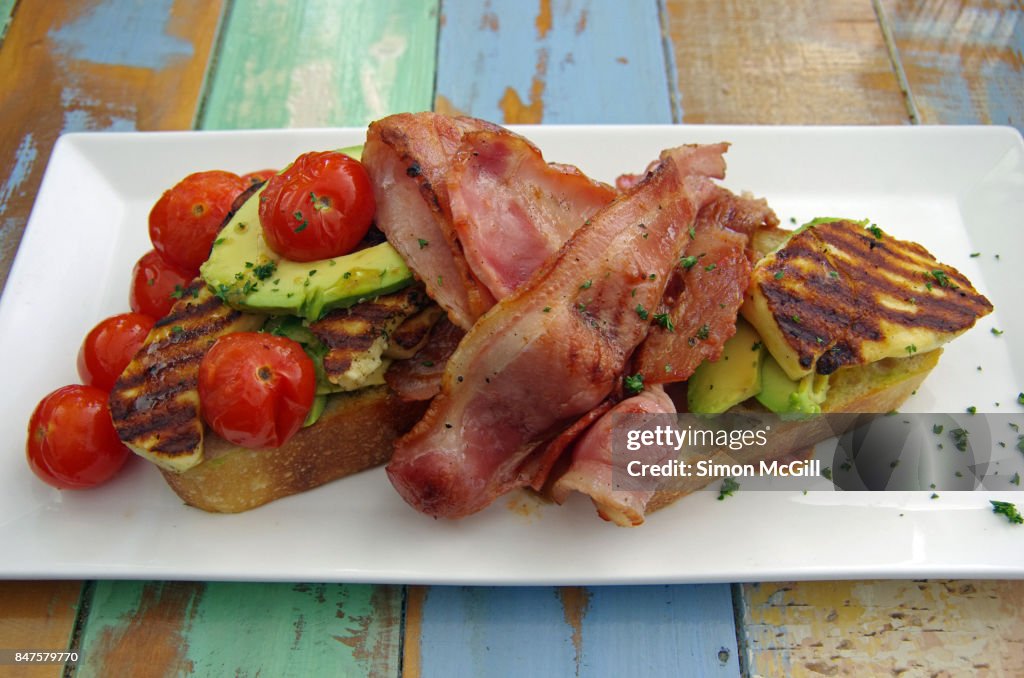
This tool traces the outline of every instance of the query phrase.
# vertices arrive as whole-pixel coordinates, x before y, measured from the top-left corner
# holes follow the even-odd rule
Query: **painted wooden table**
[[[54,143],[61,132],[362,125],[389,112],[429,109],[470,114],[507,123],[633,123],[882,124],[989,123],[1024,126],[1024,10],[1019,0],[634,0],[146,0],[0,0],[0,244],[0,280],[5,279]],[[476,676],[643,675],[1024,675],[1024,581],[889,581],[592,588],[434,588],[307,583],[279,584],[128,581],[0,582],[0,648],[75,648],[82,656],[77,668],[0,666],[0,675]]]

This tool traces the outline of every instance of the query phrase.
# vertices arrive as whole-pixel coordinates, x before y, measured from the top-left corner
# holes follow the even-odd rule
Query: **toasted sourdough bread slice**
[[[234,513],[248,510],[286,496],[306,491],[331,481],[383,463],[391,456],[394,440],[412,428],[425,411],[427,402],[405,402],[386,386],[375,386],[331,396],[321,417],[314,425],[302,429],[280,448],[265,450],[254,450],[236,446],[207,431],[204,462],[182,473],[161,469],[166,482],[187,504],[211,512]]]
[[[849,418],[841,417],[817,418],[806,421],[774,423],[767,447],[750,446],[738,451],[718,451],[710,455],[702,454],[694,457],[718,463],[743,464],[784,458],[796,454],[809,455],[814,444],[854,426],[861,414],[873,413],[880,414],[894,411],[904,403],[920,385],[938,362],[942,348],[904,358],[887,358],[870,364],[840,369],[831,376],[828,394],[822,409],[825,414],[850,414]],[[665,507],[716,480],[712,477],[691,477],[687,478],[666,478],[647,506],[647,514]],[[738,408],[764,411],[756,401],[749,401]]]

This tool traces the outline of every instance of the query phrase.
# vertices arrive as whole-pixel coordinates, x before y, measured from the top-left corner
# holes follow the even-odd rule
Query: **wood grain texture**
[[[196,100],[201,88],[222,4],[205,0],[155,0],[141,4],[130,0],[92,0],[80,2],[21,2],[15,9],[15,17],[0,48],[0,118],[5,122],[0,131],[0,285],[6,278],[53,145],[59,133],[74,131],[185,129],[192,126]]]
[[[688,123],[790,124],[896,124],[909,122],[909,116],[870,0],[789,0],[785,2],[746,2],[742,0],[665,0],[667,25],[678,81],[679,120]]]
[[[225,25],[224,35],[201,118],[202,129],[309,127],[362,125],[393,112],[430,109],[432,101],[437,25],[438,0],[410,2],[402,0],[348,0],[342,3],[325,0],[311,0],[298,5],[288,0],[256,0],[234,3]]]
[[[399,588],[318,584],[98,582],[80,645],[82,675],[169,676],[173,675],[308,676],[333,675],[394,676],[398,670],[401,593]]]
[[[948,677],[955,676],[1024,676],[1024,582],[988,581],[872,581],[868,582],[812,582],[744,585],[744,600],[741,615],[746,635],[744,659],[750,675],[823,676],[891,675]]]
[[[453,2],[444,4],[439,38],[436,107],[439,112],[463,112],[494,121],[509,123],[585,123],[672,122],[671,111],[657,0],[622,3],[616,0],[494,0],[486,2]]]
[[[15,581],[0,582],[0,646],[4,649],[25,649],[65,651],[70,647],[82,582],[69,581],[55,582],[35,581],[31,582]],[[48,676],[62,676],[63,665],[29,666],[8,666],[0,666],[0,674],[14,678],[32,678]]]
[[[890,26],[895,48],[909,87],[912,103],[922,123],[977,123],[1008,124],[1024,131],[1024,5],[1018,0],[878,0],[883,14]]]
[[[734,676],[739,672],[729,588],[712,586],[560,588],[492,588],[430,587],[407,602],[407,619],[415,622],[419,635],[406,641],[406,675],[427,677],[524,676],[582,676],[675,675]]]

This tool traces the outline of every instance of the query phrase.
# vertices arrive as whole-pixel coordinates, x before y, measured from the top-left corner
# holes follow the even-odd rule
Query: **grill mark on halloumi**
[[[310,324],[309,329],[329,349],[323,360],[324,369],[329,381],[345,389],[358,388],[368,375],[372,374],[382,363],[382,356],[389,343],[389,336],[404,320],[421,309],[429,300],[420,286],[413,286],[392,294],[381,296],[346,309],[338,309],[330,312],[322,319]]]
[[[199,412],[198,369],[202,358],[218,337],[234,332],[258,330],[264,317],[232,310],[208,291],[202,281],[196,280],[187,289],[168,315],[158,321],[140,350],[115,384],[109,399],[113,422],[120,438],[136,453],[165,468],[181,472],[202,461],[203,425]]]
[[[417,353],[427,342],[433,328],[445,313],[437,304],[431,304],[421,311],[411,316],[404,321],[391,333],[389,345],[385,351],[384,356],[393,359],[408,359]]]
[[[827,375],[842,367],[932,350],[973,326],[978,319],[992,311],[992,306],[957,269],[938,262],[924,247],[864,228],[859,222],[839,221],[818,224],[793,236],[785,246],[758,262],[743,313],[758,329],[772,353],[793,379],[812,371]]]

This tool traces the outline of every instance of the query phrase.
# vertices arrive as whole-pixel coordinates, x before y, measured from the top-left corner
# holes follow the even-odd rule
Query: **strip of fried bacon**
[[[403,113],[384,118],[369,125],[362,161],[371,178],[377,205],[376,224],[424,284],[430,297],[446,310],[453,323],[467,330],[479,315],[493,304],[494,298],[472,276],[451,227],[446,178],[454,155],[461,146],[463,135],[469,131],[501,131],[500,127],[475,118],[445,116],[432,113]]]
[[[686,244],[685,255],[673,272],[650,332],[634,358],[634,365],[646,384],[675,382],[687,380],[702,361],[719,359],[724,344],[735,332],[736,318],[750,280],[753,254],[750,250],[752,238],[759,229],[773,228],[778,223],[766,202],[734,194],[724,189],[719,189],[714,199],[702,207]]]
[[[677,263],[694,217],[715,189],[708,177],[723,177],[725,144],[699,147],[681,147],[664,152],[659,166],[641,183],[597,213],[537,273],[474,324],[447,365],[441,391],[415,429],[399,441],[387,471],[394,486],[410,505],[431,516],[461,517],[482,509],[503,493],[532,480],[519,470],[531,455],[607,397],[618,384],[630,354],[649,332],[648,312],[661,301],[668,275]]]
[[[634,526],[644,523],[646,505],[655,492],[660,478],[651,474],[631,475],[628,466],[632,461],[654,465],[663,463],[674,455],[674,449],[646,446],[639,451],[628,454],[613,454],[614,429],[640,431],[650,423],[657,424],[658,420],[649,416],[676,414],[675,404],[659,384],[616,404],[583,434],[576,443],[571,464],[568,470],[555,481],[550,495],[558,503],[563,503],[571,492],[576,491],[590,496],[603,518],[622,526]]]
[[[503,299],[528,280],[549,255],[554,254],[586,220],[616,197],[616,191],[608,185],[593,181],[573,166],[547,163],[538,149],[523,137],[511,133],[487,131],[466,134],[448,177],[448,188],[453,226],[474,276],[483,283],[497,300]]]
[[[750,250],[758,234],[776,229],[778,221],[766,203],[719,188],[714,198],[701,208],[692,232],[688,232],[684,258],[672,273],[648,336],[634,355],[633,364],[647,386],[687,379],[702,360],[719,358],[725,340],[734,334],[737,315],[750,275],[750,259],[759,256]],[[623,467],[624,462],[640,458],[635,454],[626,459],[613,454],[611,428],[622,423],[623,414],[675,414],[673,403],[658,386],[617,404],[574,443],[568,469],[553,482],[549,494],[561,504],[573,490],[590,496],[601,516],[621,526],[634,526],[643,523],[646,507],[656,488],[651,477],[631,478]],[[645,448],[648,463],[662,463],[656,448]]]

